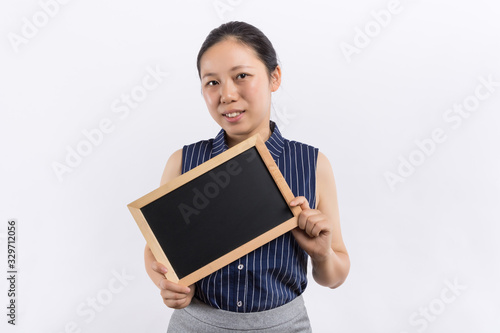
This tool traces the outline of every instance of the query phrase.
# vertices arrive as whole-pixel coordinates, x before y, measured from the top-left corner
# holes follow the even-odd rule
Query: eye
[[[238,74],[237,77],[238,78],[244,78],[248,76],[248,74],[244,73],[240,73],[242,74]]]
[[[218,84],[218,82],[214,80],[210,81],[209,81],[205,84],[208,86],[212,86]]]

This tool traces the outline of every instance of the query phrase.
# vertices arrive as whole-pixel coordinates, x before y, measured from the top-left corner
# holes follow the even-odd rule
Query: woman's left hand
[[[298,218],[298,227],[292,230],[292,232],[299,245],[303,248],[314,261],[322,261],[327,259],[329,255],[333,252],[332,247],[332,237],[333,223],[329,220],[327,216],[317,209],[311,209],[307,200],[304,196],[297,196],[289,204],[291,207],[296,206],[300,206],[302,210]]]

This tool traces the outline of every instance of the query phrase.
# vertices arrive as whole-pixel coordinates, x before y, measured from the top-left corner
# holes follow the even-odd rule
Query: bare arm
[[[167,280],[164,275],[167,271],[166,267],[157,261],[148,245],[146,243],[144,254],[145,266],[147,273],[155,285],[161,290],[161,294],[164,302],[168,307],[175,308],[182,308],[189,305],[194,294],[194,285],[192,285],[188,288]],[[182,168],[182,150],[180,149],[173,153],[168,160],[161,179],[160,186],[165,184],[178,176],[182,173],[181,166]]]
[[[350,261],[349,256],[341,235],[339,211],[335,181],[331,166],[325,155],[319,152],[318,158],[316,178],[317,188],[317,205],[316,209],[311,209],[308,204],[307,200],[303,197],[298,197],[291,201],[291,205],[300,205],[303,210],[299,217],[299,227],[293,230],[294,236],[311,258],[313,269],[312,273],[315,280],[318,284],[332,288],[340,286],[346,279],[350,269]]]

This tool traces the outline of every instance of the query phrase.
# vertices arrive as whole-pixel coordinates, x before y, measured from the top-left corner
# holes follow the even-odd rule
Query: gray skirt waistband
[[[189,306],[181,310],[175,310],[170,321],[168,331],[173,333],[180,332],[184,333],[189,332],[232,332],[240,330],[247,332],[254,330],[265,330],[265,332],[311,332],[310,323],[304,303],[302,294],[290,302],[279,307],[264,311],[248,313],[239,313],[216,309],[194,298]]]

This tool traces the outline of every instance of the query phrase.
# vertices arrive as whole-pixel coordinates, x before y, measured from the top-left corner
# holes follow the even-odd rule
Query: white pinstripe
[[[236,312],[252,312],[265,310],[282,305],[290,301],[303,292],[307,284],[307,256],[289,232],[254,251],[234,262],[206,277],[197,283],[196,297],[213,307]],[[266,145],[295,196],[302,195],[308,199],[311,208],[315,208],[315,176],[318,150],[311,146],[295,141],[290,141],[283,138],[274,123],[274,130]],[[186,172],[213,157],[228,149],[222,129],[215,138],[184,146],[182,173]],[[239,270],[237,266],[245,261],[245,269]],[[237,301],[242,301],[243,305],[240,309],[237,305]],[[252,273],[252,280],[248,278]],[[251,268],[248,262],[252,262]],[[255,267],[258,260],[259,265]]]

